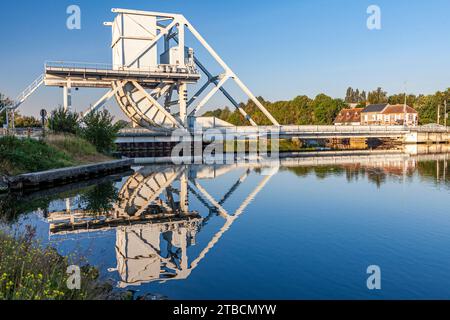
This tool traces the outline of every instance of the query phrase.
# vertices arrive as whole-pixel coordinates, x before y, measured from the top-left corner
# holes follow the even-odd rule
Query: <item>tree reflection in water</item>
[[[9,195],[0,198],[0,209],[7,220],[12,221],[23,213],[40,210],[50,226],[51,237],[88,235],[94,237],[99,231],[113,230],[115,234],[116,266],[108,270],[119,275],[119,287],[135,286],[150,282],[186,279],[216,245],[222,237],[279,170],[292,172],[299,177],[315,175],[319,180],[334,176],[344,177],[350,182],[366,178],[380,188],[391,179],[408,180],[417,175],[421,179],[446,186],[450,186],[449,160],[448,153],[436,156],[416,157],[397,155],[370,157],[322,157],[302,159],[296,158],[281,159],[279,163],[238,163],[230,165],[164,166],[144,167],[119,183],[118,177],[81,188],[76,188],[59,193],[50,193],[23,196]],[[212,180],[240,169],[243,173],[232,186],[219,198],[212,196],[203,184],[203,180]],[[259,177],[259,181],[235,212],[228,212],[226,208],[227,201],[236,192],[241,192],[240,188],[252,174]],[[189,247],[197,246],[197,237],[213,218],[223,220],[223,225],[206,244],[196,249],[197,254],[193,257],[188,257]],[[190,204],[194,198],[205,208],[201,212],[190,210]],[[49,211],[57,201],[67,203],[59,206],[60,210]]]

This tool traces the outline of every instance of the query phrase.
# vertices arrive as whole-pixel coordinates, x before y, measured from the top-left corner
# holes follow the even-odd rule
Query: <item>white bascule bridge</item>
[[[368,138],[387,138],[412,143],[449,141],[449,129],[445,127],[369,126],[312,126],[280,125],[271,114],[185,17],[179,14],[117,9],[111,9],[115,16],[113,21],[104,24],[112,29],[112,64],[108,65],[81,63],[49,62],[45,64],[44,73],[19,95],[12,106],[4,107],[0,112],[7,111],[7,123],[13,123],[14,112],[42,85],[63,88],[64,109],[71,109],[71,93],[74,88],[102,88],[108,91],[82,113],[82,117],[105,106],[110,99],[114,98],[124,113],[134,125],[135,129],[122,131],[116,143],[120,144],[151,143],[155,140],[161,143],[175,130],[180,129],[188,135],[205,135],[204,129],[213,127],[228,139],[253,140],[268,136],[309,139],[344,139],[357,137]],[[248,122],[248,126],[236,127],[222,120],[199,117],[200,112],[219,90]],[[224,85],[233,81],[271,122],[271,126],[259,126],[241,106]],[[206,67],[199,59],[191,46],[198,42],[211,57],[207,60],[217,63],[221,70],[217,72],[212,72],[210,66]]]
[[[136,126],[153,130],[189,129],[195,123],[194,119],[199,112],[218,91],[222,92],[232,105],[237,108],[252,126],[258,126],[224,87],[226,81],[234,81],[242,90],[270,120],[277,127],[278,123],[247,87],[193,26],[183,15],[178,14],[118,9],[112,9],[116,19],[103,25],[112,28],[112,65],[85,64],[77,63],[49,62],[45,64],[45,72],[28,88],[19,96],[13,106],[8,108],[9,113],[13,114],[29,96],[33,94],[41,85],[63,88],[64,108],[71,109],[71,90],[77,88],[106,88],[108,92],[83,113],[84,116],[104,106],[113,96],[124,113]],[[194,51],[186,42],[186,35],[189,31],[220,66],[223,72],[214,74],[202,64],[195,55]],[[206,81],[194,94],[190,94],[190,87],[200,83],[202,75],[206,76]]]

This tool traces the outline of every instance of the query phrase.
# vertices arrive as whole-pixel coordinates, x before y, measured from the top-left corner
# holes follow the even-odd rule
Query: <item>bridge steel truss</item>
[[[65,110],[72,109],[72,88],[105,88],[109,90],[83,113],[83,117],[98,110],[114,97],[125,114],[136,126],[158,131],[158,130],[189,129],[191,124],[189,118],[197,116],[216,93],[221,92],[253,127],[257,127],[257,123],[252,119],[224,86],[229,81],[234,81],[237,85],[269,120],[275,126],[280,126],[277,121],[236,74],[208,43],[191,23],[181,14],[164,13],[122,9],[111,9],[115,15],[135,20],[139,17],[149,17],[156,19],[156,34],[151,34],[146,27],[137,21],[135,27],[146,36],[132,37],[123,33],[123,27],[118,38],[113,40],[113,47],[118,41],[137,40],[145,41],[145,46],[139,49],[135,56],[121,67],[95,64],[52,62],[46,63],[44,73],[23,92],[12,106],[8,107],[9,111],[14,111],[42,85],[62,87]],[[178,48],[179,60],[177,65],[167,65],[159,64],[149,67],[136,65],[150,50],[154,50],[160,40],[164,42],[164,49]],[[220,74],[215,75],[186,47],[186,32],[190,32],[193,36],[223,70]],[[200,76],[199,70],[207,77],[206,82],[192,95],[188,98],[188,85],[198,83]],[[103,23],[112,28],[114,37],[115,22]]]
[[[222,59],[217,53],[187,19],[182,15],[176,14],[118,9],[113,9],[113,13],[122,14],[141,15],[155,17],[160,21],[157,26],[160,33],[153,40],[149,41],[145,48],[138,53],[127,66],[130,67],[147,52],[156,45],[158,41],[164,37],[165,48],[168,49],[171,41],[174,41],[179,48],[179,52],[184,56],[184,50],[186,43],[185,37],[186,31],[190,31],[191,33],[219,65],[223,68],[224,72],[215,76],[194,56],[194,63],[208,78],[206,83],[193,95],[191,99],[187,100],[185,95],[187,88],[185,83],[178,84],[178,101],[166,100],[165,107],[168,111],[170,105],[178,104],[180,107],[179,113],[180,122],[186,127],[188,117],[196,115],[210,100],[220,90],[224,95],[241,114],[249,121],[252,126],[258,126],[255,122],[236,101],[233,97],[224,87],[225,83],[232,79],[276,127],[280,125],[275,119],[236,74]],[[196,106],[194,103],[201,95],[205,93],[211,84],[215,85],[204,97]],[[142,91],[142,87],[137,89]],[[172,94],[170,91],[169,98]]]

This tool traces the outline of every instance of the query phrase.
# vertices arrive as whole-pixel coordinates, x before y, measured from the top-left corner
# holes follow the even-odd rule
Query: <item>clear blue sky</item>
[[[390,93],[402,92],[406,80],[409,92],[430,93],[450,87],[450,0],[420,0],[287,0],[283,1],[229,0],[225,1],[201,0],[143,0],[111,1],[89,0],[79,1],[47,0],[33,1],[16,1],[2,1],[0,11],[0,91],[13,98],[43,71],[43,63],[47,60],[81,61],[110,63],[110,29],[103,26],[102,22],[113,20],[112,7],[183,13],[251,89],[254,93],[270,100],[290,99],[301,94],[312,96],[323,92],[335,97],[343,97],[348,86],[369,90],[381,86]],[[52,108],[62,102],[61,90],[53,88],[43,88],[24,105],[22,113],[36,114],[41,107]],[[70,31],[65,26],[67,17],[66,9],[69,4],[78,4],[82,11],[82,30]],[[382,30],[372,32],[366,28],[367,7],[372,4],[380,5],[382,12]],[[74,94],[74,106],[81,112],[87,104],[94,102],[103,91],[83,89]],[[217,106],[223,104],[224,100],[214,99],[211,104]]]

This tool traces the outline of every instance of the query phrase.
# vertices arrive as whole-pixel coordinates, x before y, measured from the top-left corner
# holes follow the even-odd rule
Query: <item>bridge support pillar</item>
[[[178,95],[179,97],[180,115],[180,119],[182,123],[185,127],[188,127],[187,114],[187,95],[188,93],[187,88],[188,90],[187,85],[186,83],[179,83],[178,87],[179,89]]]
[[[183,213],[187,213],[189,212],[188,187],[188,180],[186,174],[187,173],[183,173],[180,180],[180,208]]]
[[[68,83],[63,87],[63,106],[65,111],[71,111],[72,105],[71,89],[71,85],[72,84]]]

